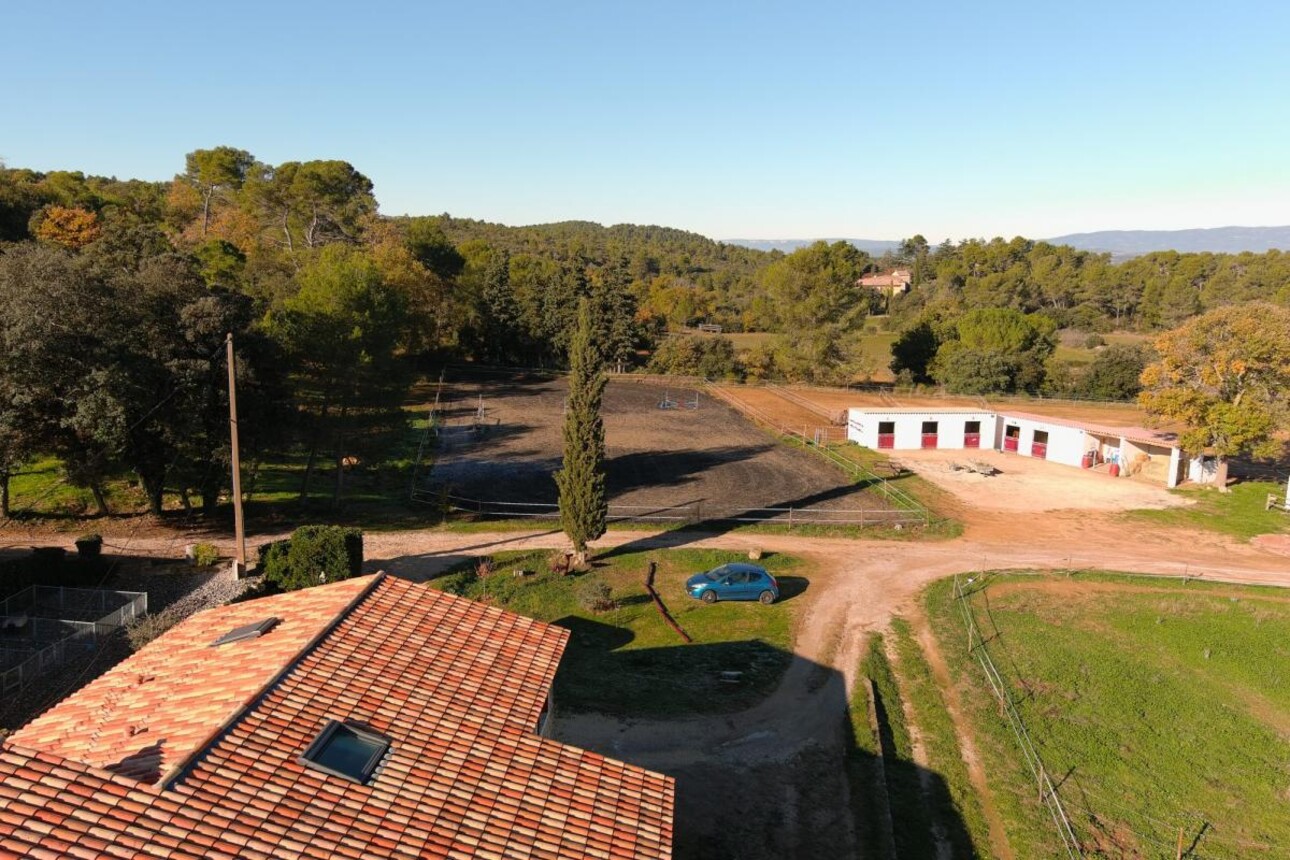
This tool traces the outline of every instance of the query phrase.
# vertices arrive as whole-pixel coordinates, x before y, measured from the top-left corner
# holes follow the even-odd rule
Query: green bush
[[[213,565],[219,561],[220,555],[218,548],[211,544],[207,543],[199,543],[193,546],[192,553],[192,561],[194,565],[203,567]]]
[[[289,540],[274,542],[260,548],[260,569],[266,580],[284,591],[290,591],[315,585],[347,579],[361,574],[363,559],[362,530],[337,526],[310,525],[301,527],[294,532]]]
[[[1106,345],[1106,340],[1099,334],[1094,333],[1089,335],[1084,342],[1084,347],[1091,350]]]

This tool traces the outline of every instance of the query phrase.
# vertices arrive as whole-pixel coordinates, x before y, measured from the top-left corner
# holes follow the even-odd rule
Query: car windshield
[[[704,575],[709,581],[717,581],[723,578],[728,573],[728,569],[724,566],[705,572]]]

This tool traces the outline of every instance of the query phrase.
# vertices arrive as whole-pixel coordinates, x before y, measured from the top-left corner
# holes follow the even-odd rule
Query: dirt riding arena
[[[603,410],[606,429],[608,487],[611,506],[633,506],[632,515],[677,513],[666,509],[686,509],[696,520],[780,508],[846,511],[885,512],[893,508],[879,493],[853,485],[844,472],[812,453],[784,446],[725,403],[702,391],[615,380],[607,386]],[[428,484],[464,499],[549,505],[557,500],[553,473],[560,467],[566,382],[562,379],[482,378],[446,382],[441,401],[444,426]],[[759,519],[780,519],[776,514],[757,513]]]

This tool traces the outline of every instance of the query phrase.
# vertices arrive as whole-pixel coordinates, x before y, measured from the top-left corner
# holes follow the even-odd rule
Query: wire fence
[[[147,593],[96,589],[32,586],[0,602],[0,694],[22,689],[28,681],[46,674],[76,656],[83,656],[97,648],[100,639],[147,613]]]
[[[987,648],[987,640],[978,626],[971,605],[971,595],[980,589],[966,590],[959,574],[954,577],[954,597],[960,605],[968,638],[968,651],[976,657],[995,697],[999,703],[1002,715],[1015,737],[1028,767],[1035,780],[1040,801],[1047,807],[1068,858],[1083,858],[1083,852],[1062,802],[1018,709],[1010,687],[1004,680]]]
[[[851,475],[854,480],[865,483],[883,495],[901,512],[914,517],[923,525],[931,525],[931,512],[908,494],[892,485],[888,480],[852,460],[839,455],[828,446],[835,441],[845,441],[845,429],[835,427],[794,429],[783,424],[761,410],[743,401],[720,388],[709,387],[710,393],[750,418],[781,436],[792,440],[830,461]]]
[[[814,507],[757,507],[751,508],[696,501],[678,504],[658,505],[609,504],[607,520],[613,522],[669,523],[694,524],[706,522],[761,523],[792,526],[803,525],[841,525],[867,527],[913,526],[923,524],[922,516],[913,512],[889,509],[845,509]],[[429,503],[442,504],[448,511],[489,518],[559,520],[559,504],[474,499],[423,490],[413,493],[414,500]]]

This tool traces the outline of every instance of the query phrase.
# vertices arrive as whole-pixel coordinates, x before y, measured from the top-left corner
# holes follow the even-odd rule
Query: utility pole
[[[240,475],[240,454],[238,434],[238,421],[236,399],[235,364],[233,336],[230,331],[226,338],[230,427],[231,460],[232,464],[232,499],[234,508],[236,551],[236,558],[234,572],[236,578],[242,577],[247,570],[246,559],[245,536]]]

